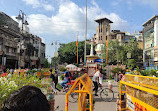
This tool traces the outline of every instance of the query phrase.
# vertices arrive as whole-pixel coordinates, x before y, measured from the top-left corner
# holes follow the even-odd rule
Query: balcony
[[[6,55],[11,56],[16,56],[18,54],[14,53],[8,52],[10,53],[6,53]]]

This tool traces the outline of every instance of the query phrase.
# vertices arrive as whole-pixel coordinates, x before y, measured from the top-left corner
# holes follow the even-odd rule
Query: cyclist
[[[71,82],[71,71],[70,73],[69,69],[68,67],[66,72],[65,70],[64,77],[65,75],[64,82],[63,80],[60,84],[63,88],[65,92],[66,84],[69,82]]]
[[[101,69],[100,70],[98,66],[95,74],[94,74],[92,79],[94,86],[93,92],[94,90],[95,92],[95,96],[99,96],[97,95],[98,89],[98,84],[102,85],[102,77],[103,77],[100,71]]]

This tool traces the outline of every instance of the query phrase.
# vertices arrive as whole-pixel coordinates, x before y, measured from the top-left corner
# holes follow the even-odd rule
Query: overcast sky
[[[86,0],[0,0],[0,11],[1,11],[12,17],[18,16],[20,9],[27,15],[27,19],[29,23],[30,33],[34,34],[42,38],[43,41],[46,45],[46,54],[48,57],[52,57],[56,46],[51,46],[51,43],[57,40],[62,43],[67,43],[72,41],[76,41],[77,32],[79,35],[79,41],[84,40],[85,34],[85,14]],[[105,17],[109,19],[114,22],[111,26],[111,30],[115,29],[128,32],[140,31],[143,29],[142,24],[154,15],[158,14],[158,0],[88,0],[88,38],[92,37],[95,34],[96,30],[97,23],[94,22],[95,19]]]

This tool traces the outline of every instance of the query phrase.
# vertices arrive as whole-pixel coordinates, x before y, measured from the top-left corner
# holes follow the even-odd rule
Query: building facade
[[[21,53],[18,53],[18,41],[16,41],[17,38],[21,38],[21,34],[19,33],[20,31],[18,25],[18,23],[11,18],[9,16],[2,12],[0,12],[0,65],[7,68],[16,68],[18,66],[19,54]]]
[[[0,12],[0,66],[7,68],[16,68],[20,67],[23,68],[28,68],[40,67],[44,64],[45,56],[45,44],[43,43],[41,38],[35,35],[30,34],[29,32],[29,28],[24,26],[23,32],[20,31],[19,24],[10,17],[4,13],[2,12]]]
[[[147,67],[155,67],[157,70],[158,62],[158,15],[156,15],[154,16],[144,23],[143,26],[144,27],[143,30],[144,48],[143,53],[143,58],[144,66]]]
[[[102,54],[104,48],[104,44],[105,44],[108,38],[110,31],[110,23],[114,23],[112,21],[106,18],[100,18],[102,19],[98,19],[94,21],[98,23],[98,25],[96,29],[96,34],[94,34],[93,40],[96,44],[95,51],[96,51],[96,55],[100,57],[102,57],[103,52]]]

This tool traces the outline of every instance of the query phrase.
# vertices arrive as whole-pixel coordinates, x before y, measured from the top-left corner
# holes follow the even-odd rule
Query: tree
[[[51,65],[56,69],[59,63],[59,57],[53,57],[51,60]]]
[[[71,42],[67,44],[61,44],[60,48],[58,49],[59,61],[60,65],[62,63],[76,63],[77,61],[77,49],[76,42]],[[79,59],[79,61],[81,57],[83,61],[84,59],[84,41],[79,41],[78,44],[78,52],[79,56],[78,54]],[[90,44],[87,44],[86,47],[86,54],[89,55],[90,53]],[[79,62],[80,64],[80,61]]]
[[[123,45],[120,45],[118,40],[112,41],[110,39],[108,47],[108,63],[115,64],[119,63],[117,62],[122,62],[123,64],[124,60],[125,53]],[[105,43],[103,58],[106,59],[106,52],[107,48]]]
[[[117,40],[113,41],[109,41],[108,50],[108,63],[113,64],[121,63],[125,65],[128,65],[127,53],[131,53],[131,58],[129,59],[133,59],[136,62],[142,62],[140,61],[142,60],[138,59],[140,55],[143,55],[143,50],[138,48],[138,44],[137,41],[133,41],[128,43],[119,43],[119,41]],[[103,58],[106,59],[106,43],[105,45],[104,54]]]
[[[136,65],[136,64],[134,59],[130,59],[127,65],[128,69],[133,70]]]
[[[44,68],[48,68],[50,64],[48,61],[48,59],[46,57],[44,64]]]

